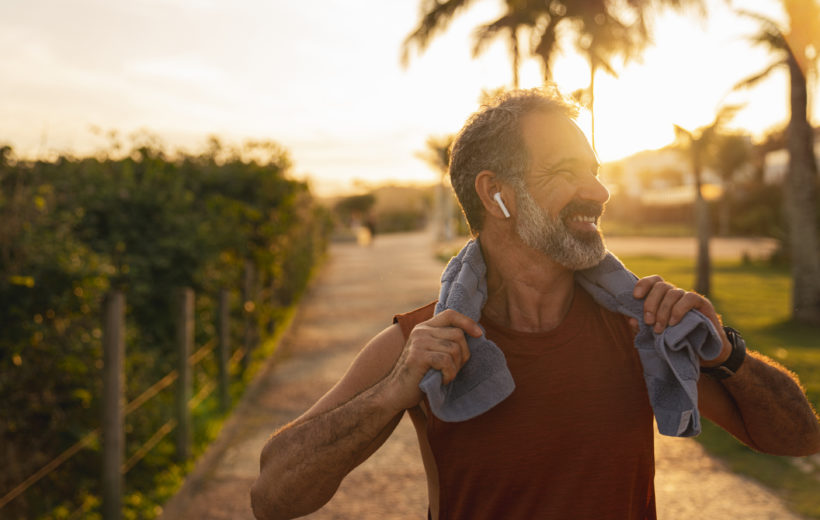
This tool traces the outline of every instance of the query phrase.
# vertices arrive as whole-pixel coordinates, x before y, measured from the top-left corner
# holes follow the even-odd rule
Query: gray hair
[[[530,159],[521,131],[521,119],[528,114],[537,111],[562,114],[574,120],[578,117],[578,105],[565,98],[553,85],[548,87],[525,90],[514,90],[503,93],[471,115],[453,142],[449,168],[450,179],[463,212],[474,236],[481,230],[484,218],[484,207],[475,190],[475,179],[479,172],[486,170],[492,171],[502,180],[516,185],[521,182],[530,166]]]

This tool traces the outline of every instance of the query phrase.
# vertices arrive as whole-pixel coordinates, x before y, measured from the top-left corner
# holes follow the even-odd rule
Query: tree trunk
[[[695,291],[707,297],[710,292],[710,270],[711,272],[709,247],[710,233],[709,210],[708,205],[702,195],[699,182],[698,181],[695,205],[698,250],[697,251],[696,274]]]
[[[694,208],[696,224],[697,244],[697,251],[695,279],[695,291],[706,297],[710,292],[710,254],[709,249],[710,227],[708,206],[703,196],[702,187],[701,155],[699,148],[702,144],[698,142],[692,142],[693,166],[695,181],[695,199]]]
[[[520,56],[520,52],[518,42],[518,35],[517,31],[514,27],[511,31],[511,38],[510,42],[511,48],[512,60],[513,88],[517,90],[519,87],[519,78]]]
[[[818,233],[816,216],[817,170],[816,159],[814,155],[812,130],[807,118],[807,89],[806,78],[791,53],[789,59],[790,78],[791,114],[788,131],[789,168],[786,180],[785,195],[786,213],[789,231],[788,235],[793,276],[792,317],[797,321],[809,323],[820,323],[820,253],[818,249]]]

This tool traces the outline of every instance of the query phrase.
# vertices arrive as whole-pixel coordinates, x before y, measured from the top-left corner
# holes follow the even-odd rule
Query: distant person
[[[369,232],[370,238],[370,245],[372,245],[376,235],[376,223],[375,216],[371,213],[369,213],[365,222],[365,226]]]
[[[362,214],[357,211],[352,214],[351,219],[351,228],[355,234],[357,244],[361,246],[368,246],[372,244],[372,235],[369,229],[368,222],[369,218],[362,218]]]
[[[429,519],[655,519],[653,413],[663,434],[686,436],[698,433],[700,413],[755,450],[797,456],[820,452],[820,422],[793,374],[763,356],[746,350],[741,335],[724,328],[710,301],[700,295],[676,288],[656,276],[641,279],[624,293],[623,280],[634,280],[606,250],[597,226],[609,194],[598,178],[599,162],[576,122],[577,110],[554,90],[511,91],[470,117],[453,144],[449,175],[476,242],[471,242],[447,268],[440,299],[448,309],[436,313],[435,303],[403,314],[365,346],[340,382],[300,417],[274,434],[261,452],[261,473],[251,492],[254,514],[260,519],[294,518],[315,511],[329,501],[345,476],[380,447],[407,411],[415,426],[428,481]],[[708,356],[697,357],[655,348],[657,338],[673,341],[685,322],[694,325],[684,340],[703,347]],[[490,341],[504,354],[494,359]]]

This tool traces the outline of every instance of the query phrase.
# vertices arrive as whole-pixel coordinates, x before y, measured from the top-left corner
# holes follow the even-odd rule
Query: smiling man
[[[260,475],[251,492],[253,510],[259,519],[295,518],[317,510],[331,498],[344,477],[379,448],[407,411],[415,424],[428,481],[430,519],[654,519],[653,411],[663,427],[651,380],[653,369],[636,347],[644,331],[659,338],[697,310],[713,336],[716,349],[710,359],[693,359],[698,411],[756,450],[777,454],[804,455],[820,451],[820,424],[798,383],[785,369],[750,351],[735,330],[724,329],[711,303],[700,295],[675,288],[657,276],[638,280],[628,296],[639,304],[639,316],[625,316],[599,304],[577,278],[608,258],[597,224],[609,195],[597,177],[599,163],[574,120],[578,112],[553,89],[510,92],[471,116],[454,143],[449,175],[474,237],[458,258],[472,257],[470,280],[477,285],[467,298],[481,298],[475,320],[453,308],[440,309],[435,303],[394,317],[394,323],[367,344],[339,383],[299,418],[274,434],[262,450]],[[476,398],[479,404],[489,396],[496,400],[455,422],[439,408],[439,402],[419,388],[429,374],[439,374],[442,392],[468,374],[485,351],[470,350],[477,340],[486,340],[503,353],[503,371],[515,384],[503,392],[492,389]],[[486,381],[468,381],[468,395]]]

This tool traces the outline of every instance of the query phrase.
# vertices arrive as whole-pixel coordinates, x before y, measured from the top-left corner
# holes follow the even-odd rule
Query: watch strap
[[[743,363],[746,356],[746,349],[745,342],[740,334],[737,330],[730,327],[724,326],[723,328],[732,347],[731,355],[720,365],[713,367],[700,367],[701,373],[706,374],[715,379],[725,379],[734,375]]]

